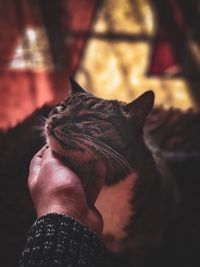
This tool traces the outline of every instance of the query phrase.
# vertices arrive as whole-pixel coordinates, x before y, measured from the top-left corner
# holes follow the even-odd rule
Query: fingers
[[[30,184],[34,182],[34,180],[36,180],[38,176],[41,166],[42,162],[42,157],[44,153],[47,149],[47,146],[46,145],[42,147],[35,155],[31,161],[29,170],[29,174],[28,183],[30,188]]]
[[[49,148],[47,148],[44,152],[42,156],[42,160],[41,164],[49,162],[56,162],[58,164],[63,165],[61,160],[60,159],[59,155],[54,152]]]
[[[35,166],[41,166],[42,158],[43,154],[45,151],[46,149],[47,151],[47,147],[46,145],[42,147],[35,155],[31,161],[30,166],[30,172],[33,168],[34,169]]]
[[[52,152],[52,151],[48,146],[44,146],[33,158],[30,165],[29,177],[28,181],[29,187],[30,188],[36,184],[40,171],[43,167],[50,173],[56,172],[56,177],[61,176],[59,180],[61,181],[61,178],[66,180],[66,176],[67,177],[74,181],[72,182],[78,181],[80,184],[80,178],[70,169],[65,165],[63,163],[58,155]],[[100,175],[89,184],[85,189],[86,196],[88,204],[91,208],[93,208],[95,204],[97,198],[100,192],[102,187],[103,187],[104,181],[101,177],[105,177],[104,173],[105,171],[100,163],[98,163],[96,167],[97,171]]]

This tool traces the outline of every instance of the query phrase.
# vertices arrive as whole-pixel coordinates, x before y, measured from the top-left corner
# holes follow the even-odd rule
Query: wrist
[[[43,208],[37,209],[37,217],[38,219],[49,214],[53,214],[51,213],[63,215],[69,217],[70,217],[78,221],[84,225],[88,228],[95,232],[100,236],[102,232],[103,228],[103,222],[102,218],[100,214],[95,208],[92,210],[88,209],[83,212],[83,209],[80,213],[79,209],[75,209],[63,207],[58,205],[53,205]]]
[[[69,208],[61,206],[61,205],[54,204],[49,206],[37,209],[36,214],[37,212],[37,218],[39,218],[46,215],[50,213],[63,214],[61,215],[69,216],[79,221],[84,224],[84,221],[86,213],[84,215],[83,212],[80,212],[76,209]]]

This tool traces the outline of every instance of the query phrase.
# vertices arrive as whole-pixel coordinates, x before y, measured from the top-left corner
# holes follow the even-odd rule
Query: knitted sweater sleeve
[[[73,218],[58,214],[52,213],[39,218],[33,225],[28,236],[25,248],[21,256],[19,267],[26,267],[40,266],[45,267],[66,267],[85,266],[89,267],[96,266],[102,266],[102,260],[104,252],[105,252],[103,242],[99,239],[95,233]]]

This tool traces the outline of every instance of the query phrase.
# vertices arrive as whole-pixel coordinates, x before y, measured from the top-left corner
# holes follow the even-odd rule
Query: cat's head
[[[51,112],[46,124],[46,130],[47,140],[52,150],[56,152],[64,158],[68,159],[72,162],[76,163],[79,167],[83,168],[89,161],[94,160],[102,161],[109,170],[107,173],[107,183],[111,183],[116,181],[130,171],[134,164],[135,155],[139,148],[139,144],[142,139],[142,130],[146,117],[152,108],[154,100],[154,95],[152,91],[148,91],[135,100],[128,104],[115,100],[106,100],[95,96],[81,88],[75,81],[71,80],[72,93],[69,97],[61,101]]]

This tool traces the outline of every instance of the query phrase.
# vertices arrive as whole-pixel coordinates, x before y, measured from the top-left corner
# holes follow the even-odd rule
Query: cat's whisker
[[[31,127],[31,128],[33,132],[37,132],[35,133],[41,137],[41,138],[45,138],[46,135],[45,134],[44,127],[42,126],[35,126],[37,125]]]
[[[95,154],[94,154],[92,150],[89,149],[88,145],[89,144],[84,141],[86,140],[82,138],[77,135],[74,137],[78,137],[78,138],[74,140],[77,141],[78,141],[78,145],[82,148],[86,150],[90,156],[95,157],[93,158],[97,159]],[[75,134],[71,133],[69,134],[73,134],[73,135]],[[82,142],[79,142],[80,141]]]
[[[85,150],[90,156],[96,159],[97,159],[95,154],[94,154],[92,150],[89,149],[87,144],[83,142],[85,141],[84,140],[80,140],[84,143],[79,143],[79,146]]]
[[[47,118],[43,116],[41,116],[41,119],[46,123],[48,119],[49,118]]]
[[[131,168],[129,164],[124,158],[124,157],[110,147],[105,144],[97,139],[93,137],[86,134],[81,133],[77,133],[71,130],[69,134],[75,137],[78,137],[77,141],[79,141],[83,142],[86,146],[84,146],[84,148],[85,150],[87,146],[87,152],[90,153],[91,153],[91,150],[88,151],[88,146],[91,145],[96,149],[100,151],[103,156],[113,165],[111,158],[115,160],[124,170],[127,174],[130,173]],[[92,153],[92,156],[96,158],[97,160],[95,153]],[[82,142],[78,145],[82,146]],[[85,141],[89,141],[89,143],[87,142]]]
[[[43,126],[38,126],[40,125],[36,126],[36,125],[32,127],[32,130],[35,132],[39,132],[39,134],[41,137],[45,137],[45,133],[44,128]]]
[[[101,145],[105,148],[106,148],[115,155],[118,159],[124,163],[129,171],[133,170],[132,169],[130,165],[124,157],[116,151],[109,146],[97,139],[91,136],[87,136],[90,138],[95,142],[99,144],[100,145]]]
[[[97,142],[98,140],[94,138],[93,139],[95,140],[92,140],[96,142],[95,146],[96,145],[98,145],[98,147],[102,153],[102,150],[106,156],[107,159],[110,159],[110,157],[114,158],[122,167],[126,172],[128,172],[127,169],[126,162],[124,162],[123,158],[119,157],[109,149],[108,150],[105,146],[101,145],[104,143],[100,142],[99,143]],[[91,140],[92,138],[93,137],[87,136],[89,135],[84,135],[86,139],[87,138]]]
[[[100,151],[109,162],[112,166],[113,165],[112,161],[110,159],[110,154],[107,153],[109,152],[106,152],[103,150],[102,149],[99,145],[94,143],[92,140],[85,136],[83,136],[85,137],[80,139],[84,142],[87,141],[85,140],[89,141],[89,144],[93,146],[96,150]],[[82,137],[82,134],[75,133],[73,132],[72,134],[79,137],[79,139],[81,135]],[[97,159],[95,152],[94,154],[96,159],[98,160],[98,157]],[[87,144],[88,146],[88,143]]]
[[[32,130],[35,131],[44,131],[44,127],[40,125],[36,125],[32,127]]]
[[[124,163],[120,158],[116,157],[116,155],[104,147],[103,147],[99,145],[101,147],[101,151],[102,150],[105,152],[110,156],[116,160],[114,161],[117,161],[125,171],[127,174],[128,172],[127,168],[124,164]]]
[[[45,136],[44,126],[48,119],[42,116],[41,115],[38,122],[37,120],[37,122],[33,127],[32,125],[32,130],[35,131],[36,131],[40,132],[41,136]]]
[[[109,151],[107,151],[100,146],[99,144],[95,144],[94,142],[90,140],[92,144],[95,148],[96,150],[101,152],[102,155],[103,153],[103,155],[109,163],[110,164],[113,166],[113,163],[110,158],[113,156],[111,155],[110,155]]]
[[[130,173],[131,169],[130,165],[124,158],[124,157],[114,150],[102,142],[95,138],[91,136],[85,134],[79,133],[74,133],[73,131],[73,134],[75,134],[79,136],[83,136],[88,140],[92,141],[93,144],[98,145],[98,147],[104,156],[110,161],[110,157],[111,157],[120,164],[123,169],[124,169],[127,174]]]

